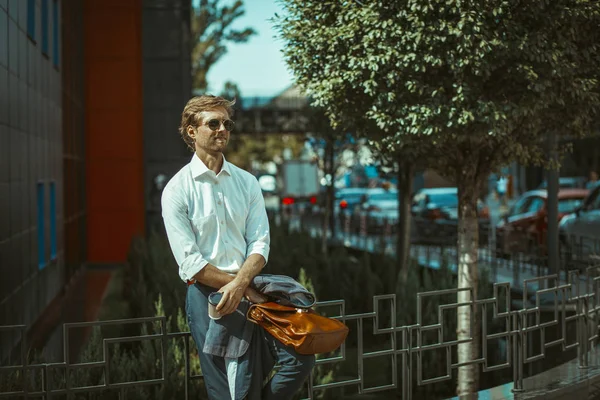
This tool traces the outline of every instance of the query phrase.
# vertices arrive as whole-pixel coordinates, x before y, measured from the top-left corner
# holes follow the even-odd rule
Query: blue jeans
[[[259,328],[260,335],[253,335],[251,346],[246,355],[240,358],[240,364],[249,368],[252,375],[252,382],[250,387],[239,387],[237,378],[235,393],[247,393],[247,399],[282,400],[291,399],[302,386],[312,370],[315,363],[315,355],[300,355],[291,347],[285,346],[267,332]],[[218,357],[202,352],[210,320],[208,316],[208,296],[214,289],[198,284],[188,286],[186,302],[186,311],[190,331],[198,349],[201,367],[209,399],[214,400],[220,400],[230,398],[230,392],[225,361],[224,357]],[[278,370],[263,388],[263,377],[268,376],[268,371],[274,364]],[[242,360],[247,356],[253,356],[253,360]]]

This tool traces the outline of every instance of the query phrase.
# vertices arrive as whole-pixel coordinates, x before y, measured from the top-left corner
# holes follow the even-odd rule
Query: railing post
[[[185,353],[184,362],[184,371],[185,376],[184,383],[184,390],[185,400],[189,400],[189,382],[191,373],[190,370],[190,359],[189,350],[190,352],[189,340],[190,336],[186,335],[185,334],[184,338],[184,349]]]
[[[48,368],[47,364],[43,366],[42,373],[42,382],[43,392],[42,399],[46,400],[50,399],[50,388],[49,379]],[[28,383],[26,380],[23,380],[24,387],[27,387]],[[25,398],[28,398],[27,394],[26,394]],[[24,392],[27,393],[26,391]]]
[[[405,379],[403,379],[403,400],[411,400],[412,398],[412,359],[412,349],[411,342],[412,344],[411,334],[409,329],[405,329],[403,332],[403,348],[408,349],[403,358],[405,373]]]
[[[525,313],[521,310],[513,314],[512,340],[513,360],[513,387],[512,391],[516,393],[523,392],[523,349],[524,344],[523,337],[523,317]]]
[[[577,348],[578,352],[579,368],[584,369],[589,368],[589,348],[588,346],[589,330],[587,314],[588,306],[588,302],[587,291],[583,294],[580,293],[580,297],[577,302],[577,329],[579,345]]]

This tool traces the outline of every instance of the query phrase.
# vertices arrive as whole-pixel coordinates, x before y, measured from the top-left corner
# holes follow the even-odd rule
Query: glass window
[[[29,37],[31,40],[35,41],[35,27],[36,23],[35,18],[35,0],[28,0],[27,3],[27,33]]]
[[[527,212],[531,213],[534,212],[538,212],[544,208],[545,203],[543,199],[539,197],[533,197],[527,208]]]
[[[42,0],[41,7],[41,28],[42,54],[48,55],[49,40],[48,21],[49,23],[48,17],[49,19],[48,8],[48,0]]]
[[[510,215],[518,215],[527,212],[528,207],[532,199],[532,197],[524,197],[517,201],[517,202],[513,207],[510,212]]]
[[[561,213],[571,213],[573,212],[583,204],[583,199],[572,198],[569,198],[565,199],[559,199],[558,206],[558,212]]]
[[[58,0],[53,0],[53,9],[52,16],[53,22],[52,26],[53,46],[53,65],[57,68],[59,65],[59,55],[60,57],[59,48],[59,44],[60,40],[59,35],[59,13]]]
[[[45,247],[45,202],[44,183],[37,183],[37,228],[38,250],[38,268],[42,269],[46,266]]]
[[[50,182],[50,197],[49,201],[50,211],[50,259],[52,260],[56,259],[57,255],[57,237],[56,214],[56,197],[55,182]]]
[[[429,196],[430,200],[429,202],[437,205],[444,206],[449,206],[451,207],[458,206],[458,199],[457,195],[448,193],[444,194],[430,194]]]
[[[398,196],[396,192],[384,192],[386,193],[381,193],[370,195],[368,199],[370,201],[394,200],[395,200],[399,197]]]

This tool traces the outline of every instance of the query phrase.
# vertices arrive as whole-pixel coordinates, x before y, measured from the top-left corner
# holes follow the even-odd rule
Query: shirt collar
[[[209,171],[211,171],[197,155],[198,154],[194,153],[191,160],[190,165],[192,172],[193,177],[195,178],[203,175]],[[220,172],[224,172],[231,176],[231,171],[229,163],[226,160],[223,154],[223,164]]]

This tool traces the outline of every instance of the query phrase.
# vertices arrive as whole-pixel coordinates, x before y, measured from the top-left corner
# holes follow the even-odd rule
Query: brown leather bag
[[[349,331],[348,327],[338,320],[322,316],[311,309],[302,309],[281,305],[275,302],[268,302],[260,304],[254,304],[250,306],[247,316],[250,321],[259,324],[273,336],[285,345],[294,347],[298,353],[306,355],[331,352],[338,348],[345,340]]]

